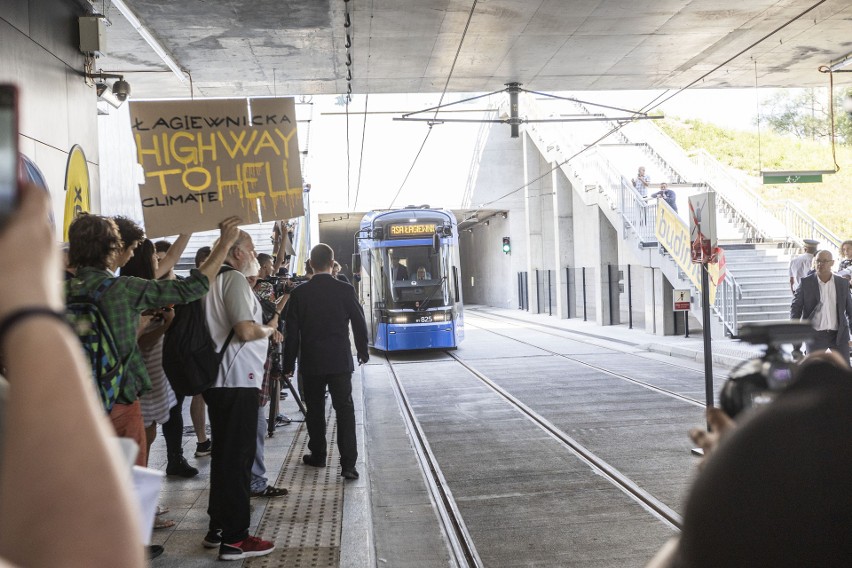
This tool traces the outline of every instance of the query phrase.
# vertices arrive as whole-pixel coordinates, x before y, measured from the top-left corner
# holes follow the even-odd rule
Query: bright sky
[[[440,104],[440,93],[425,95],[373,95],[369,96],[365,130],[365,95],[355,96],[349,106],[348,131],[345,107],[339,104],[339,96],[313,96],[312,105],[297,105],[297,118],[311,121],[299,123],[299,137],[303,152],[307,140],[309,157],[304,169],[305,178],[317,191],[311,194],[317,212],[365,211],[370,209],[391,207],[393,196],[400,192],[393,206],[428,203],[434,206],[459,207],[463,197],[463,184],[473,173],[471,164],[478,164],[475,149],[484,132],[481,124],[445,124],[434,127],[426,143],[420,148],[429,128],[425,122],[401,122],[392,120],[403,113],[423,110]],[[677,94],[659,108],[668,116],[699,119],[738,130],[756,130],[757,97],[764,101],[774,94],[774,89],[693,89]],[[618,91],[554,93],[591,102],[637,110],[646,106],[664,91]],[[490,97],[450,107],[446,110],[473,110],[494,109],[507,101],[508,95],[501,93]],[[476,95],[454,93],[444,97],[443,104]],[[444,115],[449,117],[486,118],[486,112],[460,115]],[[670,91],[661,96],[660,101],[676,92]],[[363,136],[365,152],[360,151]],[[494,125],[508,131],[508,126]],[[419,117],[432,117],[429,112]]]
[[[577,98],[637,110],[643,108],[661,94],[660,101],[675,95],[659,107],[665,115],[699,119],[724,127],[742,130],[756,130],[755,117],[757,113],[757,96],[763,101],[773,94],[775,89],[762,89],[758,91],[754,89],[691,89],[677,94],[673,91],[607,91],[574,93]]]

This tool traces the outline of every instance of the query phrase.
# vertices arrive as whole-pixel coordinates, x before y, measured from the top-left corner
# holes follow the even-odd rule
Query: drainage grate
[[[343,501],[343,484],[339,472],[339,457],[336,444],[336,422],[334,412],[327,406],[328,425],[327,430],[328,458],[327,468],[315,468],[302,464],[302,455],[307,453],[307,429],[301,427],[292,445],[275,485],[288,488],[289,494],[283,498],[270,499],[258,530],[258,537],[274,541],[277,547],[272,554],[247,560],[244,566],[258,568],[275,567],[298,568],[335,568],[339,567]]]

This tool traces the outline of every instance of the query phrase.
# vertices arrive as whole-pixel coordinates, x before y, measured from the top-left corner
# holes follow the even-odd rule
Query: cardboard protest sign
[[[130,103],[131,127],[135,139],[138,160],[144,170],[145,182],[140,187],[140,196],[147,234],[154,237],[216,228],[219,221],[231,215],[239,215],[245,224],[303,216],[302,187],[294,102],[292,98],[151,101]]]

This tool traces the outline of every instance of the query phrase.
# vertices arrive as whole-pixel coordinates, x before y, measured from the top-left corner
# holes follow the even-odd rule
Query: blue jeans
[[[266,470],[264,462],[264,441],[267,431],[267,419],[269,408],[269,402],[264,406],[258,406],[256,449],[255,456],[251,470],[251,483],[250,487],[252,493],[262,492],[268,486],[268,479],[266,476]]]

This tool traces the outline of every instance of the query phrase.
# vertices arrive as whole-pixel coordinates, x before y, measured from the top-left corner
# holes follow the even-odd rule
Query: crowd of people
[[[0,261],[17,269],[0,271],[0,367],[12,388],[0,390],[3,417],[0,439],[0,565],[141,566],[160,550],[143,547],[129,470],[113,441],[117,435],[137,442],[136,464],[144,466],[158,423],[162,427],[168,454],[167,474],[188,478],[199,473],[182,455],[182,399],[171,392],[159,353],[176,305],[201,299],[212,338],[224,357],[214,384],[200,396],[210,416],[211,438],[200,439],[205,427],[196,427],[198,456],[210,451],[209,531],[199,545],[217,549],[219,559],[233,560],[270,554],[275,544],[249,534],[251,497],[283,497],[288,491],[268,484],[263,459],[263,444],[275,357],[281,357],[277,372],[289,380],[298,369],[306,405],[309,453],[301,459],[309,467],[328,467],[324,394],[328,390],[336,413],[341,477],[359,479],[351,378],[354,367],[349,338],[352,328],[359,365],[369,360],[365,319],[352,285],[340,280],[332,249],[321,243],[310,250],[310,278],[300,286],[278,290],[267,279],[281,267],[284,255],[256,255],[251,235],[239,229],[240,220],[233,217],[221,221],[219,240],[196,256],[196,267],[187,278],[175,278],[173,269],[190,236],[182,235],[173,243],[152,243],[132,220],[82,213],[70,226],[64,295],[81,296],[99,289],[105,280],[114,280],[99,301],[124,361],[125,375],[113,406],[106,414],[78,340],[65,318],[60,260],[48,219],[49,206],[44,191],[24,185],[19,211],[0,233]],[[712,432],[697,430],[690,435],[709,454],[687,500],[682,533],[651,562],[653,567],[846,565],[852,556],[852,541],[845,536],[852,523],[852,506],[845,482],[852,460],[844,445],[852,431],[847,409],[852,400],[852,371],[849,366],[852,241],[845,241],[836,271],[832,254],[807,241],[805,256],[791,263],[792,319],[808,318],[817,332],[791,386],[772,402],[736,424],[716,408],[707,409]],[[49,416],[69,416],[71,427],[59,436]],[[35,526],[50,539],[32,539]],[[93,546],[91,527],[97,525],[97,546]],[[810,273],[793,273],[809,263]]]
[[[166,475],[189,479],[199,472],[183,455],[183,397],[174,393],[163,367],[163,337],[176,315],[173,306],[201,300],[212,341],[223,358],[214,384],[190,402],[196,438],[196,457],[210,456],[209,530],[199,545],[218,549],[218,558],[229,561],[272,553],[275,544],[249,534],[250,499],[284,497],[288,489],[269,485],[263,458],[270,397],[279,395],[278,379],[292,377],[298,360],[306,407],[311,453],[303,457],[305,465],[326,466],[325,411],[324,389],[328,388],[337,414],[342,478],[358,479],[351,374],[354,370],[347,329],[352,325],[361,364],[368,360],[366,324],[353,287],[341,276],[331,248],[321,243],[311,251],[311,279],[296,289],[274,286],[270,280],[284,264],[286,231],[279,230],[275,255],[256,254],[251,235],[239,229],[240,219],[233,217],[221,221],[218,241],[196,253],[196,266],[186,278],[175,277],[174,269],[191,236],[183,233],[173,242],[148,240],[142,228],[128,218],[81,213],[68,228],[64,294],[43,191],[26,186],[19,215],[0,235],[0,257],[27,265],[27,270],[0,273],[0,368],[11,384],[9,401],[2,414],[6,416],[0,488],[0,559],[23,565],[69,565],[68,556],[79,550],[80,565],[140,566],[163,552],[162,546],[143,547],[128,466],[113,446],[116,436],[136,442],[135,464],[144,467],[159,424],[167,447]],[[89,298],[99,309],[121,362],[121,374],[114,400],[107,404],[93,386],[93,365],[84,358],[80,338],[66,322],[63,298]],[[39,520],[38,527],[56,525],[63,554],[48,546],[36,551],[21,531],[28,530],[27,519],[52,509],[57,522]],[[65,437],[46,432],[42,412],[65,416],[72,407],[74,431]],[[69,526],[109,525],[97,535],[110,543],[92,551],[77,529]],[[153,528],[168,528],[176,523],[157,513]],[[39,357],[37,346],[50,344],[51,357]],[[74,470],[57,481],[50,472]],[[23,256],[35,253],[36,261],[24,261]],[[210,438],[206,433],[206,415],[210,418]],[[81,485],[66,494],[70,482]],[[26,438],[15,434],[31,429]]]

